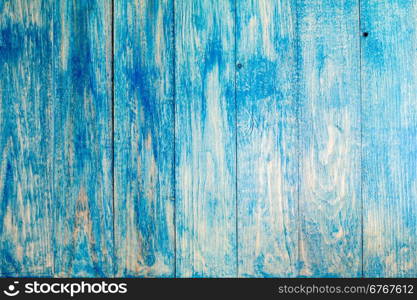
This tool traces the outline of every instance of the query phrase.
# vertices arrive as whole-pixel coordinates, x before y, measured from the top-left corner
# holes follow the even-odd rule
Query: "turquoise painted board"
[[[174,80],[173,10],[173,1],[136,1],[115,1],[115,103],[115,225],[117,276],[166,277],[175,276],[174,192]]]
[[[300,163],[299,218],[300,226],[299,249],[299,275],[310,277],[352,277],[361,276],[361,172],[360,115],[361,107],[359,89],[360,84],[359,41],[359,9],[357,0],[329,1],[321,1],[307,0],[298,2],[297,12],[299,55],[298,69],[299,75],[299,122],[300,126],[299,139]]]
[[[54,65],[52,81],[54,86],[53,105],[53,154],[54,164],[53,168],[54,242],[54,275],[58,277],[113,277],[113,237],[112,136],[112,40],[111,35],[112,9],[110,0],[95,1],[54,1],[53,52]]]
[[[297,276],[298,242],[298,159],[297,82],[296,3],[292,1],[266,1],[246,0],[238,1],[236,26],[237,40],[237,62],[238,66],[236,86],[237,116],[237,162],[238,238],[239,276],[260,277],[276,276],[281,277]]]
[[[417,67],[416,52],[417,40],[416,23],[417,6],[415,1],[391,1],[384,3],[366,0],[361,2],[361,30],[370,34],[362,39],[362,85],[363,119],[363,164],[364,238],[364,277],[417,277],[417,239],[416,235],[417,221],[417,172],[416,168],[417,156],[417,112],[416,108],[417,82]]]
[[[1,142],[2,156],[2,177],[1,244],[2,276],[113,276],[113,247],[111,97],[112,84],[110,80],[112,55],[111,50],[111,12],[110,2],[36,1],[8,1],[1,4],[2,23],[1,38],[1,67],[2,75],[1,86],[2,100],[1,113],[2,135]]]
[[[176,48],[175,77],[175,127],[176,217],[176,275],[180,277],[231,277],[237,275],[236,236],[236,120],[234,79],[235,75],[234,10],[234,0],[212,1],[208,0],[196,1],[175,1],[175,44]]]
[[[53,130],[53,105],[51,80],[52,76],[52,46],[51,42],[52,26],[50,15],[52,11],[52,3],[48,1],[0,1],[0,180],[0,276],[51,276],[53,271],[52,238],[53,222],[52,199],[53,182],[51,175],[53,168],[53,138],[50,134]]]

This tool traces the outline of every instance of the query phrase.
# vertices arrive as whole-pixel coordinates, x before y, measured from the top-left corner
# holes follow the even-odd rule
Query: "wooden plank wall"
[[[394,277],[417,276],[417,199],[416,146],[417,125],[416,4],[412,1],[343,0],[339,1],[287,0],[150,0],[100,1],[17,0],[0,2],[0,276],[119,277]]]

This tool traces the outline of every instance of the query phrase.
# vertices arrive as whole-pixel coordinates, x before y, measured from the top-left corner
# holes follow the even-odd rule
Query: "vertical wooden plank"
[[[52,30],[50,17],[52,2],[48,1],[1,1],[0,7],[0,185],[0,276],[51,276],[53,269],[53,256],[51,244],[52,218],[51,205],[53,156],[51,156],[52,142],[50,134],[52,127],[51,91],[50,87],[51,77]]]
[[[325,1],[304,0],[298,2],[299,59],[300,109],[300,231],[300,276],[328,276],[355,277],[361,275],[361,243],[360,150],[360,112],[361,108],[359,90],[359,6],[357,0]]]
[[[54,107],[54,189],[55,221],[54,226],[55,276],[76,277],[87,277],[91,276],[104,277],[113,276],[113,233],[112,148],[112,121],[111,76],[112,54],[111,29],[111,1],[69,1],[55,1],[54,16],[54,83],[55,90]]]
[[[417,239],[416,235],[417,221],[417,172],[416,168],[417,158],[416,146],[417,128],[417,108],[416,104],[417,86],[417,58],[416,54],[417,42],[417,5],[415,1],[380,1],[362,0],[361,5],[361,25],[363,31],[370,32],[368,37],[362,37],[362,89],[363,111],[363,173],[364,229],[364,277],[417,277]]]
[[[117,276],[171,277],[175,275],[174,192],[174,108],[173,98],[174,94],[173,75],[174,50],[173,39],[173,0],[153,1],[132,1],[115,1],[115,233],[117,249]]]
[[[236,276],[236,199],[235,187],[236,183],[235,114],[234,85],[235,68],[234,63],[234,0],[212,1],[208,0],[198,1],[175,1],[176,75],[176,138],[175,142],[176,172],[176,210],[177,276],[182,277],[219,277]]]
[[[237,2],[237,63],[243,65],[237,74],[237,149],[238,239],[239,275],[261,277],[277,276],[288,277],[297,275],[298,212],[297,208],[298,200],[298,142],[297,103],[296,18],[296,6],[294,0],[266,1],[246,0]]]

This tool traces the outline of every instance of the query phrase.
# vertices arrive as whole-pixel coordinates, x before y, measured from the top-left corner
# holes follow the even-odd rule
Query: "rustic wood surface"
[[[86,1],[64,0],[5,0],[0,2],[0,276],[91,277],[417,277],[417,168],[417,120],[416,5],[413,1],[341,0],[239,0],[122,0]]]

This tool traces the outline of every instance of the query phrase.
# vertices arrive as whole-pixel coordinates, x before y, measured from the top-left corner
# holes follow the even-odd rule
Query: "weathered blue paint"
[[[298,239],[297,207],[298,173],[297,77],[296,66],[297,53],[296,36],[296,1],[268,1],[246,0],[237,2],[237,63],[243,66],[237,73],[237,187],[238,211],[238,240],[239,276],[262,277],[269,277],[273,276],[286,277],[297,275]]]
[[[361,107],[359,89],[360,85],[359,16],[358,0],[329,1],[304,0],[298,2],[297,12],[299,55],[298,69],[299,99],[299,146],[300,156],[299,217],[300,227],[299,250],[299,275],[310,277],[354,277],[361,276],[361,176],[360,161],[361,155],[360,132],[360,115]]]
[[[296,277],[417,276],[416,240],[417,216],[416,152],[417,121],[415,105],[416,85],[416,5],[413,1],[341,0],[261,0],[148,0],[103,1],[13,0],[0,3],[0,276],[130,277]],[[361,36],[361,31],[370,32],[368,37]]]
[[[53,221],[52,204],[52,190],[53,182],[50,175],[53,169],[53,139],[51,135],[53,128],[53,118],[50,80],[52,72],[51,58],[52,54],[51,40],[52,26],[50,15],[52,11],[52,3],[48,1],[1,1],[0,10],[0,162],[0,276],[51,276],[53,271],[52,240]]]
[[[417,277],[417,240],[416,236],[417,220],[417,146],[416,142],[417,132],[417,108],[416,104],[417,86],[417,72],[416,50],[417,40],[416,23],[417,6],[415,1],[391,1],[384,3],[377,1],[366,0],[361,2],[361,30],[370,34],[362,39],[362,90],[363,112],[363,170],[364,258],[364,277]]]
[[[117,276],[170,277],[175,275],[174,194],[174,80],[173,10],[173,0],[153,1],[135,1],[115,1],[115,143],[115,219],[116,261]]]
[[[54,86],[53,105],[53,129],[52,136],[54,145],[52,155],[54,162],[53,170],[54,240],[54,275],[66,277],[104,277],[113,276],[113,217],[112,154],[112,55],[111,27],[112,17],[111,0],[96,0],[92,1],[54,1],[54,13],[49,17],[53,19],[53,73],[52,82]]]
[[[234,87],[235,68],[234,17],[234,0],[215,1],[207,0],[198,1],[175,1],[176,78],[175,131],[176,185],[176,275],[180,277],[228,277],[237,275],[236,236],[236,156],[235,137],[236,131]]]
[[[8,1],[1,6],[1,37],[0,41],[1,95],[1,183],[1,275],[6,276],[113,276],[112,152],[111,101],[111,12],[110,1],[95,2],[52,1]]]

